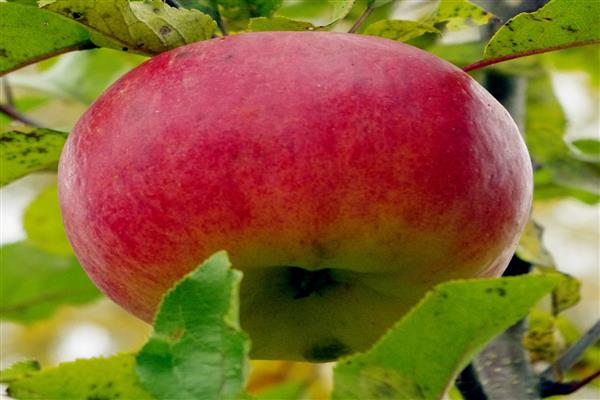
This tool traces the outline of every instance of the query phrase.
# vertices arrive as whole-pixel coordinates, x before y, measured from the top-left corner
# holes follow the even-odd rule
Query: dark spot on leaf
[[[94,383],[89,386],[90,390],[93,390],[97,388],[97,384]]]
[[[160,14],[160,8],[155,8],[157,7],[153,8],[153,12],[158,14],[159,12]]]
[[[397,393],[396,389],[388,383],[386,381],[375,386],[375,388],[374,392],[375,398],[389,398],[387,399],[397,398],[398,393]]]
[[[159,30],[160,35],[164,37],[164,36],[168,35],[171,31],[171,30],[172,29],[167,26],[161,26],[161,28]]]
[[[72,18],[78,20],[82,18],[83,16],[83,14],[79,12],[74,12],[70,15],[72,15]]]
[[[577,31],[579,30],[574,28],[570,25],[566,26],[561,26],[561,29],[565,30],[572,33],[579,32]]]
[[[0,57],[8,57],[8,54],[6,49],[2,48],[0,48]]]
[[[553,19],[549,17],[544,17],[543,20],[548,21],[552,21]]]
[[[123,46],[122,51],[127,52],[129,49],[126,47],[124,47]]]
[[[310,348],[303,352],[303,355],[307,361],[316,362],[321,362],[332,361],[343,355],[348,354],[352,351],[350,348],[336,338],[323,338],[314,343]]]
[[[107,388],[111,388],[113,386],[113,382],[112,381],[108,381],[107,383],[106,381],[105,387]]]

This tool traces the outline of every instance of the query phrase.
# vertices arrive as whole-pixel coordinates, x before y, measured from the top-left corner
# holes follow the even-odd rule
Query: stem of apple
[[[368,4],[366,8],[353,25],[348,32],[349,33],[355,33],[369,16],[373,11],[375,8],[375,2],[370,2],[372,3]]]

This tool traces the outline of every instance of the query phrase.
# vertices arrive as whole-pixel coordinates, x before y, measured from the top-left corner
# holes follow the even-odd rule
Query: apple
[[[162,295],[180,278],[217,250],[226,249],[235,267],[245,272],[241,291],[240,319],[253,342],[252,358],[327,361],[368,348],[435,284],[449,279],[500,276],[507,264],[530,212],[532,173],[528,154],[516,126],[506,110],[472,78],[454,66],[422,50],[390,40],[353,34],[314,32],[266,32],[231,36],[188,45],[155,57],[128,73],[97,99],[76,125],[66,144],[59,166],[60,201],[67,234],[80,261],[97,286],[118,304],[150,323]]]

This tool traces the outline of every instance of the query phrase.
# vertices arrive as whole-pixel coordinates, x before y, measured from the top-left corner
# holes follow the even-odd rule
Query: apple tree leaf
[[[74,254],[65,233],[58,200],[58,192],[56,184],[52,184],[42,191],[28,206],[25,211],[23,218],[24,228],[31,243],[43,250],[53,254],[64,255],[66,256]]]
[[[21,380],[28,377],[33,375],[40,371],[41,367],[38,361],[32,360],[25,360],[14,364],[8,368],[0,371],[0,382],[5,383],[9,383],[15,381]]]
[[[355,4],[355,0],[327,0],[328,7],[324,11],[324,18],[326,22],[322,25],[315,25],[309,22],[291,19],[286,16],[276,14],[272,17],[268,18],[260,17],[251,19],[248,28],[251,31],[283,31],[326,30],[330,28],[338,22],[347,16]]]
[[[11,78],[10,83],[16,86],[34,89],[37,92],[42,92],[54,97],[73,99],[84,104],[90,104],[112,83],[127,72],[144,61],[146,57],[134,54],[114,51],[110,49],[99,48],[83,52],[75,52],[64,55],[51,66],[42,72],[38,71],[30,72],[22,71]]]
[[[50,316],[57,308],[64,304],[83,304],[99,298],[100,293],[89,279],[74,256],[61,256],[48,253],[26,242],[18,242],[0,247],[0,265],[2,266],[0,284],[0,318],[4,320],[27,323]]]
[[[600,2],[583,0],[552,0],[539,10],[529,13],[522,13],[512,18],[497,31],[487,44],[484,55],[485,59],[507,56],[517,53],[534,53],[543,49],[555,49],[600,42],[600,30],[597,23],[600,19]]]
[[[600,196],[600,162],[587,162],[576,158],[563,138],[566,125],[566,118],[561,106],[553,92],[551,81],[547,74],[538,74],[537,76],[529,79],[526,92],[525,137],[529,151],[538,167],[535,173],[535,185],[534,195],[538,198],[542,195],[548,195],[543,191],[544,186],[553,185],[575,190],[564,192],[558,192],[561,196],[567,194],[585,200],[591,196],[577,196],[578,191],[586,192],[593,196]]]
[[[368,26],[362,33],[366,35],[377,36],[385,38],[404,42],[427,33],[439,33],[439,30],[432,25],[424,22],[405,20],[380,20]]]
[[[519,258],[528,262],[534,265],[551,268],[555,268],[555,262],[552,256],[545,247],[542,240],[544,230],[543,227],[530,218],[523,231],[520,237],[519,244],[516,253]]]
[[[187,398],[226,399],[233,398],[242,393],[249,367],[249,340],[239,326],[239,286],[241,279],[241,272],[230,269],[230,262],[225,252],[219,252],[209,258],[200,266],[182,280],[164,296],[154,323],[154,333],[137,356],[137,372],[145,387],[158,398]]]
[[[478,25],[483,25],[489,22],[494,15],[467,0],[441,0],[437,9],[425,22],[430,22],[433,24],[439,24],[444,23],[447,30],[454,31],[459,30],[469,26]]]
[[[295,31],[316,30],[312,23],[303,21],[295,20],[284,17],[276,17],[272,18],[258,17],[250,20],[248,27],[249,30],[254,32],[267,31]]]
[[[16,3],[0,3],[0,59],[0,75],[19,68],[32,62],[46,58],[53,54],[59,54],[68,51],[93,47],[88,31],[79,24],[69,19],[38,8]]]
[[[596,162],[600,161],[600,140],[594,139],[589,139],[580,139],[574,140],[571,144],[579,158],[585,161]]]
[[[84,359],[71,362],[63,363],[56,367],[42,369],[30,368],[20,363],[0,373],[0,382],[8,385],[7,393],[13,398],[38,400],[53,399],[85,400],[96,399],[122,399],[151,400],[155,398],[143,388],[134,370],[135,362],[135,356],[131,354],[123,354],[107,358],[100,358]]]
[[[216,23],[211,17],[195,9],[190,10],[174,8],[167,5],[160,0],[133,1],[123,0],[41,0],[40,5],[45,9],[72,19],[80,23],[90,31],[92,40],[97,46],[106,47],[152,55],[177,47],[194,42],[211,38],[216,28]]]
[[[420,399],[441,398],[446,388],[470,360],[487,342],[526,315],[531,307],[556,286],[560,278],[551,274],[547,275],[530,275],[506,278],[453,281],[438,285],[366,353],[354,355],[340,361],[334,371],[335,386],[333,393],[333,399],[401,398]]]
[[[9,131],[0,133],[0,186],[3,186],[29,173],[43,169],[54,167],[58,161],[68,133],[47,129],[24,129],[24,132],[18,131]]]

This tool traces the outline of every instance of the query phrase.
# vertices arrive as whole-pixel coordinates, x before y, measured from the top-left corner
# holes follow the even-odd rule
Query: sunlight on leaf
[[[385,38],[404,42],[416,37],[420,36],[425,33],[439,33],[438,29],[431,25],[426,23],[416,21],[394,20],[381,20],[369,25],[362,33],[366,35],[377,36]]]
[[[89,33],[85,28],[69,19],[35,7],[12,3],[0,3],[0,58],[0,74],[16,69],[52,54],[58,54],[66,51],[92,47]]]
[[[150,400],[155,398],[143,389],[134,371],[135,360],[134,355],[124,354],[107,358],[96,358],[80,360],[61,364],[59,366],[38,371],[31,369],[25,374],[15,377],[14,368],[21,368],[20,364],[0,373],[0,382],[7,383],[10,396],[17,399],[33,399],[37,400],[52,399],[86,400],[95,399],[123,399]],[[14,378],[8,380],[5,375]]]
[[[352,356],[340,361],[335,369],[334,399],[363,399],[370,398],[393,399],[399,398],[426,399],[440,398],[450,383],[484,344],[526,315],[530,308],[534,305],[558,283],[559,277],[548,275],[526,275],[517,277],[481,280],[453,281],[439,285],[432,291],[366,353]]]
[[[510,20],[501,28],[497,31],[486,46],[484,58],[487,59],[510,55],[514,53],[526,52],[544,49],[600,40],[600,29],[598,29],[598,21],[600,21],[600,2],[594,1],[552,0],[535,12],[520,14]]]
[[[80,23],[91,30],[94,43],[101,47],[108,47],[147,54],[155,54],[190,43],[211,38],[216,28],[216,22],[209,16],[195,9],[190,10],[173,8],[158,0],[130,2],[126,0],[105,1],[99,0],[45,0],[39,4],[45,9],[70,18]]]
[[[46,129],[30,129],[24,128],[23,131],[10,131],[0,133],[0,186],[3,186],[29,173],[47,168],[55,167],[59,159],[62,148],[69,133]]]

